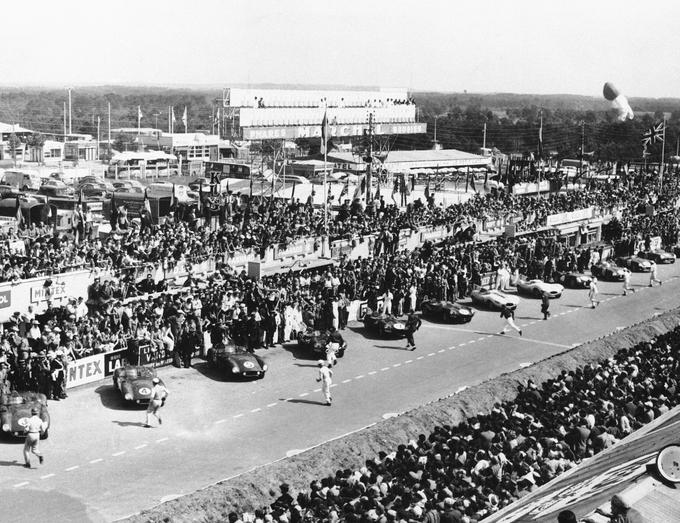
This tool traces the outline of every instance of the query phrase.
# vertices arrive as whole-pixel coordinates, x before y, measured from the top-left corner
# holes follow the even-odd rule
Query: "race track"
[[[647,288],[648,274],[633,274],[632,282],[639,292],[623,298],[620,283],[600,282],[602,305],[591,310],[586,291],[567,290],[560,299],[551,301],[552,319],[541,321],[540,300],[522,298],[515,317],[525,334],[521,338],[514,332],[499,336],[503,323],[497,312],[478,311],[470,324],[460,326],[426,322],[416,334],[417,352],[405,351],[405,340],[383,340],[365,337],[358,323],[343,333],[350,346],[334,372],[333,407],[326,407],[316,381],[316,361],[298,353],[295,345],[259,352],[267,361],[270,370],[264,380],[252,382],[228,382],[211,373],[199,359],[194,369],[163,368],[159,371],[170,391],[162,428],[144,429],[144,409],[124,408],[109,382],[72,390],[67,401],[49,402],[53,425],[49,439],[42,444],[47,462],[24,470],[21,441],[0,443],[0,494],[3,498],[3,521],[112,521],[161,502],[360,429],[394,413],[400,413],[565,350],[680,305],[680,264],[659,267],[659,275],[666,281],[662,287]]]

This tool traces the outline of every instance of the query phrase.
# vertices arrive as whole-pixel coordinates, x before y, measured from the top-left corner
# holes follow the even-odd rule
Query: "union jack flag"
[[[645,146],[651,143],[661,142],[665,141],[664,140],[663,136],[665,128],[664,122],[649,129],[643,133],[643,138],[642,142]]]

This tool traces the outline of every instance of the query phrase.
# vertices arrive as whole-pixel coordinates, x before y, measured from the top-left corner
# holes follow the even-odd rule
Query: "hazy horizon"
[[[680,17],[680,3],[662,0],[652,8],[631,0],[592,2],[582,0],[560,3],[535,0],[490,0],[481,8],[474,3],[428,0],[415,4],[401,0],[346,0],[341,5],[309,0],[201,0],[191,5],[175,0],[120,1],[113,6],[80,0],[34,1],[29,15],[24,7],[14,2],[2,8],[8,23],[3,29],[5,45],[0,60],[4,86],[49,88],[113,86],[220,89],[227,86],[262,85],[345,85],[403,87],[416,92],[467,93],[566,94],[600,97],[603,83],[612,80],[628,97],[673,98],[680,95],[680,70],[674,66],[680,57],[680,38],[674,24]],[[31,23],[19,23],[28,16]]]

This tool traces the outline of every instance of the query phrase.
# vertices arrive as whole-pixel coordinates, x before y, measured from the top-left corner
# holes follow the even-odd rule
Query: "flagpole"
[[[663,189],[663,182],[664,164],[665,148],[666,126],[665,122],[666,118],[664,112],[663,125],[662,150],[661,154],[660,171],[660,191],[664,190]]]

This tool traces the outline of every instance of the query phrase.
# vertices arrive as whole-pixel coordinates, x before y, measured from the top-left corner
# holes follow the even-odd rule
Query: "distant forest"
[[[675,155],[680,131],[680,99],[670,98],[659,99],[633,98],[628,101],[637,115],[633,121],[618,122],[607,101],[599,98],[573,95],[488,94],[416,92],[413,96],[419,109],[419,120],[428,123],[428,134],[399,136],[389,141],[390,149],[428,149],[434,146],[436,124],[436,140],[444,147],[478,153],[483,144],[483,127],[486,122],[486,145],[507,153],[527,153],[537,151],[541,112],[543,116],[543,135],[544,151],[560,157],[576,157],[580,152],[582,134],[586,152],[594,152],[595,159],[610,160],[641,160],[642,152],[642,133],[667,117],[666,156]],[[213,131],[213,118],[222,92],[217,89],[166,89],[155,87],[102,86],[74,88],[72,92],[72,132],[97,135],[97,117],[101,118],[101,136],[105,139],[108,122],[108,103],[111,103],[111,127],[137,127],[137,105],[143,113],[142,126],[168,130],[168,106],[175,107],[175,132],[185,131],[180,120],[186,105],[190,131]],[[68,99],[66,90],[30,88],[0,88],[0,122],[18,124],[41,133],[62,134],[64,127],[64,104]],[[651,161],[658,161],[662,144],[656,143],[648,148]]]

